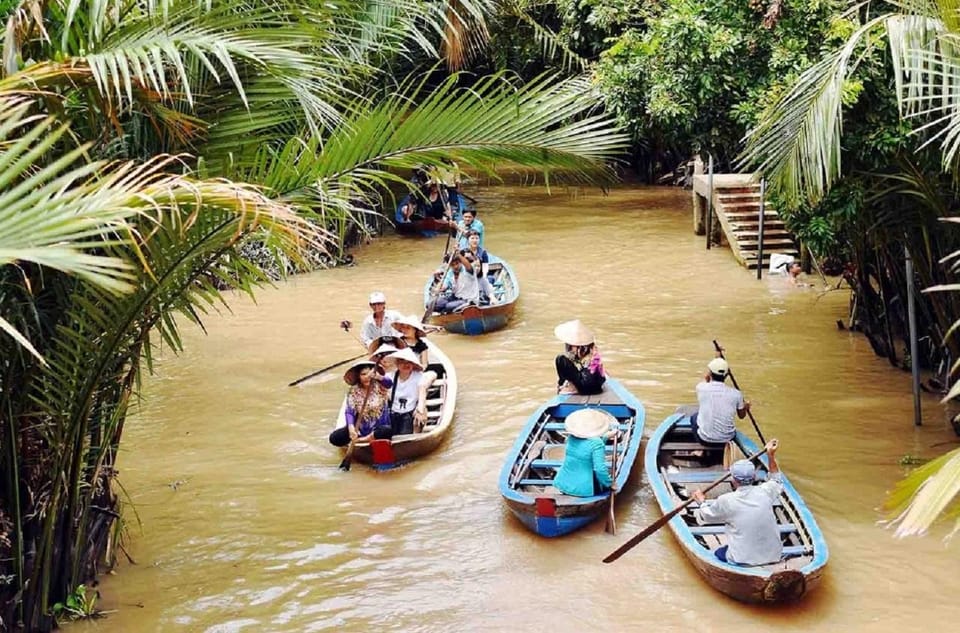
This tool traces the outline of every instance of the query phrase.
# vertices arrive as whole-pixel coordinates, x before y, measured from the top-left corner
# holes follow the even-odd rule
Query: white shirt
[[[382,326],[378,327],[375,322],[373,313],[366,316],[362,324],[360,336],[364,346],[368,347],[372,341],[383,336],[398,337],[402,335],[392,327],[392,323],[403,316],[397,311],[386,309],[383,317]]]
[[[701,505],[698,518],[700,523],[724,523],[729,540],[727,558],[729,562],[745,565],[760,565],[779,561],[782,556],[782,541],[773,508],[783,489],[779,472],[770,474],[770,480],[760,485],[744,485],[713,500],[707,500]]]
[[[391,410],[397,413],[406,413],[415,410],[418,402],[419,384],[423,373],[415,369],[406,380],[399,379],[399,372],[394,372],[394,379],[396,386],[396,391],[394,392]]]
[[[455,275],[451,274],[448,281],[454,297],[468,302],[479,303],[479,284],[474,272],[466,267],[461,267],[459,274]]]
[[[697,383],[696,389],[699,405],[699,411],[697,418],[698,434],[703,441],[715,443],[723,443],[732,440],[736,433],[734,418],[738,409],[743,409],[745,405],[740,391],[718,381]]]

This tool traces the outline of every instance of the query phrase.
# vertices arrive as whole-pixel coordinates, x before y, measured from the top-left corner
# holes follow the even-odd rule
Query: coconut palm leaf
[[[786,199],[795,205],[801,198],[813,203],[819,200],[840,175],[841,159],[842,112],[845,82],[865,55],[862,43],[883,24],[883,18],[874,18],[856,30],[841,49],[805,70],[787,93],[765,112],[760,121],[745,137],[745,148],[739,159],[740,165],[753,167],[778,182]]]
[[[520,164],[569,175],[573,179],[610,178],[607,162],[626,147],[629,138],[618,131],[610,118],[592,111],[596,103],[588,80],[581,78],[558,81],[555,76],[545,76],[518,89],[501,74],[481,79],[469,89],[459,88],[457,75],[426,94],[422,85],[410,85],[380,104],[347,120],[331,137],[322,141],[292,141],[280,152],[262,152],[243,176],[261,180],[274,191],[285,193],[310,188],[322,201],[335,197],[334,192],[352,194],[401,179],[396,170],[452,157],[467,166],[489,171],[496,165]]]
[[[902,537],[924,534],[940,515],[950,507],[960,493],[960,449],[955,449],[919,467],[898,485],[888,498],[886,505],[888,510],[898,515],[891,523],[896,526],[895,536]],[[960,508],[954,507],[953,511],[947,513],[948,518],[960,515]],[[958,520],[950,534],[951,536],[960,530],[960,520]]]

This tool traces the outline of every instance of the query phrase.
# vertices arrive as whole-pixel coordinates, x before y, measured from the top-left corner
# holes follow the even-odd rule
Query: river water
[[[82,631],[508,631],[923,631],[960,620],[960,541],[944,545],[945,527],[922,539],[898,540],[877,523],[884,494],[906,471],[897,462],[906,454],[931,457],[956,444],[933,397],[924,398],[925,426],[913,427],[909,377],[873,355],[863,337],[838,330],[834,322],[845,317],[847,293],[793,288],[780,279],[758,281],[735,263],[728,249],[705,250],[703,238],[693,235],[689,192],[673,189],[617,188],[609,194],[494,186],[477,191],[490,250],[513,264],[523,287],[518,310],[508,329],[480,338],[432,335],[456,364],[462,383],[450,440],[428,458],[395,472],[378,474],[357,465],[348,474],[338,471],[339,454],[326,440],[345,388],[338,371],[294,389],[287,382],[360,351],[357,342],[337,328],[341,318],[361,322],[370,290],[385,290],[389,307],[420,315],[422,282],[438,261],[444,241],[388,236],[355,251],[357,266],[308,274],[259,293],[255,303],[237,296],[230,312],[207,317],[208,335],[187,328],[183,355],[164,354],[143,389],[144,401],[128,423],[118,467],[137,514],[127,509],[129,556],[100,586],[109,618],[73,627]],[[578,317],[595,329],[607,368],[646,404],[648,434],[679,404],[687,403],[718,338],[766,436],[781,439],[780,461],[825,531],[831,555],[824,583],[797,606],[772,609],[741,605],[707,587],[688,563],[666,529],[609,566],[599,559],[661,515],[637,468],[632,483],[618,498],[616,538],[604,533],[602,520],[564,539],[546,541],[529,533],[504,509],[496,479],[506,453],[527,416],[553,393],[554,325]]]

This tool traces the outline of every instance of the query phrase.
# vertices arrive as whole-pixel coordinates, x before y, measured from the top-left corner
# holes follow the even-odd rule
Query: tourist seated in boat
[[[426,216],[439,221],[447,221],[453,227],[453,213],[446,195],[445,191],[441,191],[441,187],[437,182],[433,181],[428,184],[425,192],[423,208]]]
[[[361,327],[360,338],[369,353],[375,352],[376,347],[383,342],[380,337],[394,337],[399,338],[399,333],[392,327],[392,323],[402,316],[398,311],[386,309],[386,299],[384,293],[377,291],[370,294],[369,303],[372,313],[366,316]]]
[[[467,247],[463,251],[465,255],[468,254],[474,258],[479,263],[480,267],[478,278],[481,294],[481,303],[497,303],[493,285],[489,277],[489,256],[486,250],[480,246],[480,235],[478,231],[471,229],[467,231]]]
[[[384,361],[396,363],[396,371],[392,374],[393,386],[389,397],[391,426],[394,435],[406,435],[421,431],[427,420],[427,391],[437,376],[433,371],[425,371],[417,355],[409,348],[405,348],[388,356]]]
[[[428,347],[424,338],[426,335],[426,326],[413,316],[404,316],[394,322],[393,326],[401,335],[401,343],[407,348],[412,350],[417,356],[422,367],[427,367],[429,358],[429,354]]]
[[[452,255],[449,274],[441,282],[439,278],[443,271],[435,272],[435,279],[440,285],[440,293],[435,305],[435,311],[442,313],[450,313],[463,308],[470,304],[479,304],[479,283],[470,261],[461,252],[457,252]]]
[[[350,386],[346,398],[345,415],[346,425],[334,430],[329,437],[330,443],[336,446],[346,446],[352,441],[365,442],[375,439],[390,439],[393,435],[390,416],[389,399],[390,389],[393,385],[392,380],[384,375],[382,367],[368,360],[361,360],[351,366],[344,374],[344,381]]]
[[[423,219],[423,214],[420,210],[419,200],[416,193],[410,193],[402,199],[397,208],[395,216],[395,221],[399,224],[409,223],[418,220]]]
[[[558,393],[589,395],[601,393],[606,377],[599,351],[596,346],[594,334],[579,319],[562,323],[555,328],[555,336],[566,345],[564,353],[555,357],[555,365],[558,378]]]
[[[605,440],[608,435],[616,432],[616,419],[605,410],[584,408],[576,410],[565,418],[564,425],[567,435],[563,462],[552,484],[564,494],[585,497],[598,495],[611,489],[613,482],[605,456]]]
[[[730,467],[731,479],[734,490],[711,500],[706,499],[703,491],[695,490],[691,494],[700,505],[696,518],[702,524],[725,524],[729,543],[715,550],[716,557],[723,562],[740,565],[760,565],[778,562],[782,557],[782,541],[774,510],[783,489],[780,473],[775,456],[778,446],[778,440],[772,438],[766,445],[769,466],[767,482],[753,486],[756,476],[755,465],[748,460],[735,461]]]
[[[724,384],[729,372],[729,366],[726,360],[717,356],[709,362],[703,380],[695,386],[699,405],[698,412],[691,415],[691,423],[694,435],[701,444],[713,448],[721,448],[735,437],[736,433],[734,414],[742,420],[750,410],[750,403],[744,400],[741,391]]]
[[[473,209],[465,209],[462,214],[462,220],[458,223],[457,227],[459,238],[458,248],[463,249],[469,247],[468,231],[476,231],[479,237],[478,244],[482,248],[484,240],[484,226],[477,216],[477,211]]]

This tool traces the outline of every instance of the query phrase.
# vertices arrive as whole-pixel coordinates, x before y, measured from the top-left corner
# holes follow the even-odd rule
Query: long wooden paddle
[[[288,384],[288,386],[292,387],[337,367],[341,366],[352,361],[365,357],[366,353],[346,359],[323,368],[300,378]]]
[[[681,504],[666,514],[642,531],[630,539],[613,552],[603,559],[603,563],[611,563],[615,561],[628,551],[634,547],[668,523],[671,519],[682,511],[695,500],[692,496]],[[705,493],[732,477],[729,471],[713,482],[701,491]],[[746,459],[753,461],[757,459],[768,451],[764,448],[755,454]]]
[[[752,423],[762,444],[766,445],[766,441],[751,410],[747,409],[748,416]],[[740,388],[732,371],[728,364],[728,374],[734,387],[739,391]],[[716,351],[719,353],[720,357],[726,360],[723,354],[723,349],[715,338],[713,342]]]
[[[613,437],[613,450],[611,462],[611,485],[608,515],[605,530],[612,535],[616,535],[616,525],[614,508],[615,502],[618,452],[618,447],[619,429]]]
[[[361,358],[368,354],[364,353],[338,362],[306,375],[288,384],[290,388],[330,370]],[[351,322],[347,320],[340,321],[340,328],[349,333],[350,327],[352,326]],[[353,338],[358,341],[362,347],[366,348],[360,340],[353,334]]]

